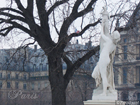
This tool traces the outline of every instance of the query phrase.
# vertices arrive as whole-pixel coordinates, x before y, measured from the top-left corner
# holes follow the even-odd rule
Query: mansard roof
[[[138,19],[140,20],[140,1],[136,7],[136,9],[133,12],[127,24],[126,24],[126,27],[130,26],[132,24],[132,25],[136,25]],[[132,23],[133,23],[133,24]]]

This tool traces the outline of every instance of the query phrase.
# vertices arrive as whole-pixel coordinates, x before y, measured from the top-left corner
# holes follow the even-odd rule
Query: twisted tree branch
[[[0,8],[0,12],[8,10],[9,11],[10,11],[14,12],[23,16],[23,13],[15,9],[11,8]]]
[[[53,10],[54,12],[54,9],[60,5],[65,3],[69,1],[70,0],[64,0],[60,1],[54,2],[56,3],[52,6],[51,7],[48,11],[47,14],[50,15]]]
[[[100,47],[98,46],[100,45],[97,46],[93,49],[86,53],[83,57],[78,59],[74,64],[71,64],[73,65],[68,68],[67,69],[67,70],[64,76],[66,87],[67,85],[69,82],[69,81],[72,77],[75,71],[76,70],[88,59],[93,55],[96,54],[97,50],[98,52]]]
[[[24,12],[25,10],[25,9],[22,4],[20,0],[15,0],[16,3],[19,9]]]

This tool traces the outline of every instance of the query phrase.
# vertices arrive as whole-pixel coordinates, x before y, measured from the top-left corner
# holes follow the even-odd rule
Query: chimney
[[[76,41],[76,44],[79,44],[78,38]]]
[[[119,28],[120,24],[119,21],[119,17],[116,22],[116,28]]]
[[[34,52],[38,51],[37,50],[37,45],[34,45]]]

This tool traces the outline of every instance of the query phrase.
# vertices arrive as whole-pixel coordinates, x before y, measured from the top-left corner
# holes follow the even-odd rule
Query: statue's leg
[[[107,87],[109,87],[108,81],[107,78],[107,67],[110,61],[109,56],[101,56],[99,62],[99,68],[102,80],[103,87],[103,91],[102,95],[105,95],[106,97],[107,91]]]
[[[106,96],[107,95],[107,91],[108,83],[106,75],[106,69],[102,69],[101,75],[102,79],[103,87],[103,93],[100,95],[105,95]]]

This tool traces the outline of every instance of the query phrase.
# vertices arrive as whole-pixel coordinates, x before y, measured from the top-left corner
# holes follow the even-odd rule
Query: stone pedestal
[[[126,102],[122,101],[110,100],[87,100],[89,101],[84,101],[84,105],[125,105]]]
[[[93,90],[92,100],[118,100],[117,91],[118,90],[114,90],[113,92],[110,92],[108,89],[107,91],[107,95],[105,96],[101,95],[103,92],[103,87],[101,83],[100,86],[97,88]]]
[[[103,91],[102,85],[101,84],[98,88],[93,90],[93,93],[92,100],[84,101],[84,105],[120,105],[120,104],[117,104],[118,101],[116,100],[118,99],[117,95],[117,91],[115,90],[112,92],[111,93],[108,89],[107,91],[107,95],[105,96],[106,95],[102,95]],[[121,104],[121,105],[122,105],[124,104]]]
[[[116,105],[115,102],[116,104],[115,100],[87,100],[89,101],[84,101],[84,105]]]

